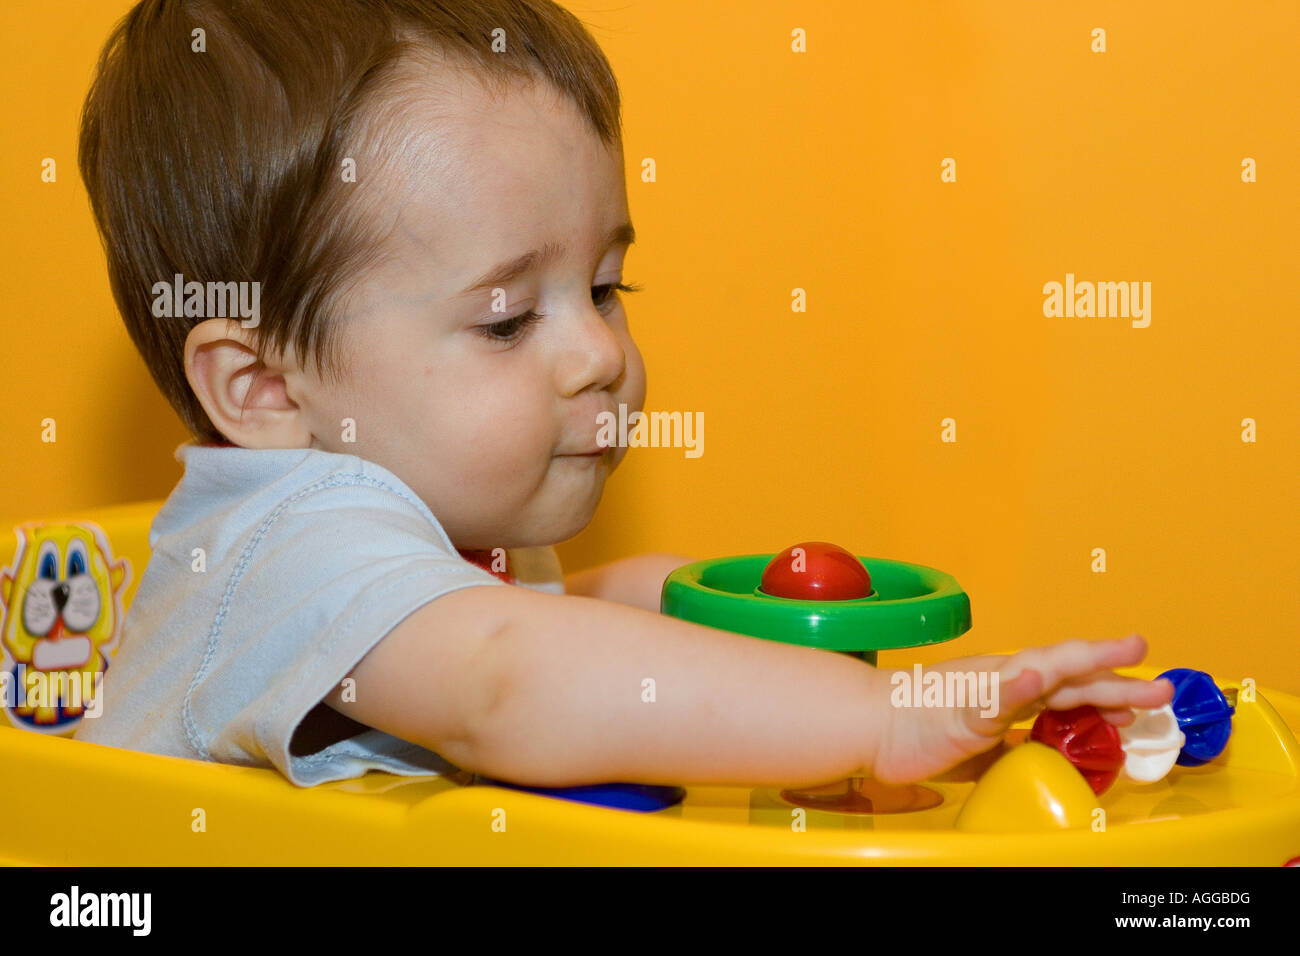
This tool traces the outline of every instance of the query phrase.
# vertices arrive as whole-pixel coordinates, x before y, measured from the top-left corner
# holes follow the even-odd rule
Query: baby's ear
[[[252,333],[234,320],[213,318],[197,323],[186,338],[185,367],[187,381],[215,428],[235,444],[247,448],[284,448],[309,447],[311,437],[300,408],[288,395],[283,370],[270,366],[258,359]]]

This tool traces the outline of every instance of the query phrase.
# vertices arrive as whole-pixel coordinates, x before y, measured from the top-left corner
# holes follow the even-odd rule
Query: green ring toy
[[[866,598],[838,601],[789,599],[767,595],[758,588],[764,570],[775,554],[757,554],[704,560],[682,566],[668,575],[661,594],[661,612],[683,620],[750,636],[852,654],[874,665],[878,650],[919,646],[949,641],[972,627],[969,597],[952,576],[933,568],[904,562],[857,556],[870,575],[873,591]]]

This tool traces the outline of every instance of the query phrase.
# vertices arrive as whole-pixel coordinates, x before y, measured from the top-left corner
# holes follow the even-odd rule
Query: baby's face
[[[373,196],[382,196],[382,222],[395,224],[382,260],[352,291],[341,338],[351,381],[341,390],[304,375],[296,378],[293,397],[309,421],[313,447],[360,456],[387,467],[420,495],[459,548],[517,547],[566,541],[590,522],[607,479],[627,449],[597,449],[598,413],[643,408],[646,376],[618,292],[631,233],[622,154],[608,151],[570,103],[544,85],[514,87],[508,98],[494,100],[474,82],[451,78],[436,96],[421,97],[421,109],[402,108],[399,143],[415,133]],[[562,251],[512,276],[492,275],[499,267],[552,243]],[[343,442],[342,419],[355,419],[355,442]],[[366,161],[358,158],[357,179],[364,182]]]

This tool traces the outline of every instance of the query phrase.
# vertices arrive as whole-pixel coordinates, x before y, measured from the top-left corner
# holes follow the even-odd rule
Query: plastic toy
[[[764,595],[803,600],[847,600],[867,598],[873,594],[870,575],[862,564],[848,551],[838,546],[824,542],[806,542],[786,549],[771,560],[762,573],[759,590]]]
[[[1014,749],[990,767],[962,807],[953,826],[960,831],[1041,833],[1059,829],[1073,829],[1088,826],[1098,806],[1094,793],[1086,781],[1058,750],[1035,741],[1030,741]]]
[[[759,587],[762,573],[775,556],[759,554],[697,562],[680,568],[667,578],[662,594],[661,611],[693,622],[752,636],[850,653],[875,665],[878,649],[912,647],[951,640],[971,628],[970,600],[953,577],[935,569],[898,561],[859,558],[874,586],[867,598],[843,600],[799,600],[767,595]]]
[[[711,865],[847,864],[1018,865],[1280,865],[1300,861],[1300,748],[1292,728],[1300,726],[1300,698],[1245,682],[1210,682],[1224,698],[1219,705],[1199,677],[1189,683],[1183,716],[1203,738],[1230,707],[1231,735],[1219,754],[1196,766],[1175,765],[1152,783],[1119,778],[1099,797],[1061,752],[1027,739],[1031,722],[1018,723],[999,746],[933,779],[898,787],[858,776],[803,790],[710,786],[650,787],[626,783],[557,790],[517,787],[465,772],[419,778],[379,773],[302,790],[273,771],[101,747],[28,725],[11,709],[0,723],[0,761],[8,784],[0,790],[0,863],[31,865]],[[875,663],[877,651],[951,641],[971,627],[969,599],[951,576],[924,566],[864,557],[875,596],[838,602],[779,598],[758,592],[771,553],[695,562],[670,574],[663,591],[664,612],[758,638],[791,641],[853,654]],[[94,535],[106,574],[87,572],[97,587],[105,619],[91,644],[111,650],[125,608],[135,579],[149,558],[147,531],[161,501],[61,517],[65,531],[43,537],[53,562],[41,584],[25,563],[37,533],[56,524],[31,523],[24,539],[0,545],[0,633],[8,635],[34,581],[40,589],[87,587],[79,559],[68,561],[70,541]],[[28,655],[35,640],[77,638],[82,621],[62,620],[57,638],[34,620],[15,645]],[[1151,680],[1156,668],[1127,668],[1125,673]],[[6,641],[3,674],[18,666]],[[1209,711],[1192,705],[1210,698]]]
[[[630,784],[603,784],[562,788],[527,787],[497,780],[481,775],[475,775],[473,783],[493,786],[556,797],[581,803],[644,812],[660,810],[680,802],[686,794],[683,787]]]
[[[1030,740],[1048,745],[1059,751],[1083,776],[1095,794],[1100,796],[1114,783],[1125,763],[1125,753],[1122,747],[1118,728],[1103,719],[1094,706],[1085,705],[1068,710],[1045,710],[1039,713],[1031,729]]]
[[[1185,738],[1179,727],[1171,705],[1167,704],[1157,709],[1135,709],[1135,721],[1128,726],[1118,729],[1125,754],[1124,774],[1134,782],[1149,783],[1163,779],[1173,767],[1185,742]]]
[[[1217,757],[1225,748],[1231,732],[1231,717],[1235,710],[1207,672],[1181,668],[1166,671],[1158,675],[1173,682],[1175,689],[1172,708],[1186,741],[1177,760],[1178,765],[1193,767],[1201,765]]]

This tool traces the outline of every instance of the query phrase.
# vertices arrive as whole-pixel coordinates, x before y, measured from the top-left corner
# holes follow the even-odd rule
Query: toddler
[[[606,59],[576,18],[547,0],[142,0],[109,38],[84,110],[79,161],[106,251],[113,296],[150,373],[196,438],[176,451],[186,471],[150,529],[151,555],[103,686],[103,716],[83,723],[78,739],[161,754],[276,769],[302,787],[382,770],[411,776],[461,768],[530,786],[566,786],[616,781],[658,784],[817,785],[860,772],[890,783],[924,779],[996,745],[1011,724],[1041,708],[1096,704],[1118,726],[1171,699],[1172,686],[1115,675],[1145,655],[1143,639],[1078,642],[950,662],[938,670],[988,671],[999,679],[999,708],[892,708],[889,675],[849,656],[727,633],[656,614],[663,578],[686,557],[645,554],[564,578],[552,547],[585,528],[626,448],[598,445],[599,413],[643,408],[646,374],[625,314],[624,258],[635,237],[625,188],[618,89]],[[644,679],[655,680],[655,701],[642,700]]]

